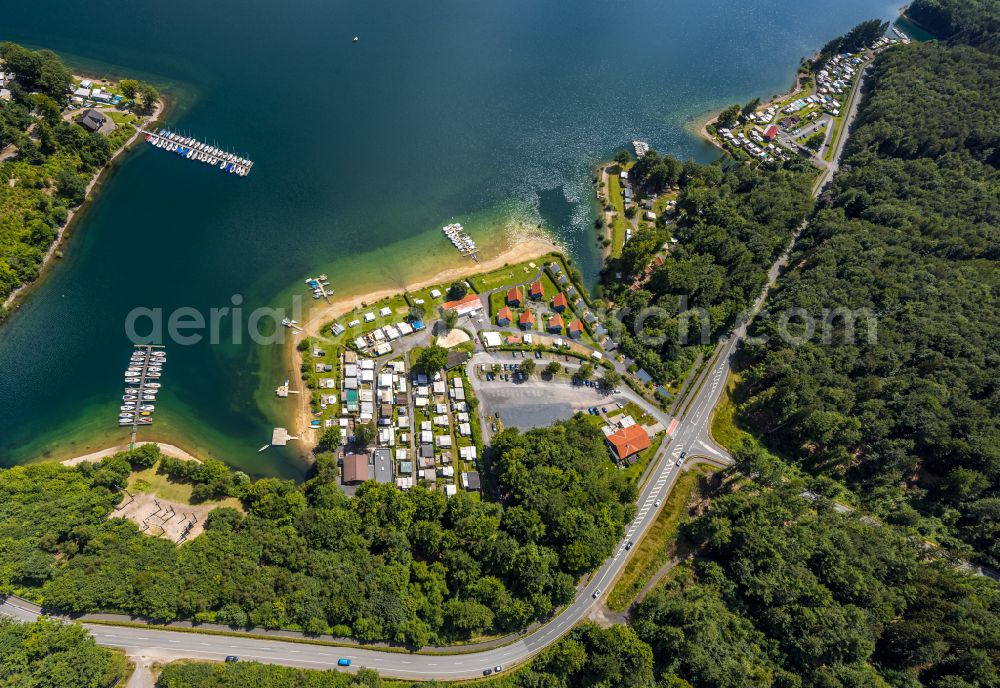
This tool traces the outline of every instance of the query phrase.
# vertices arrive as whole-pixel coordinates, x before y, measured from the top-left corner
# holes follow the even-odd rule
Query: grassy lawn
[[[623,406],[622,413],[630,416],[638,423],[642,425],[649,425],[656,422],[655,418],[649,415],[644,409],[634,402],[630,401]]]
[[[610,253],[612,257],[620,256],[624,244],[626,231],[630,225],[625,217],[624,200],[622,193],[621,181],[618,176],[608,173],[608,199],[614,210],[611,228],[612,240]]]
[[[642,539],[634,547],[628,562],[608,598],[608,606],[615,611],[624,611],[656,572],[670,560],[672,547],[676,542],[680,526],[687,521],[687,507],[696,491],[701,478],[712,473],[716,470],[706,466],[700,466],[682,474],[677,480],[659,515]]]
[[[544,256],[537,259],[503,267],[487,273],[469,278],[474,284],[478,292],[481,293],[501,287],[507,287],[527,281],[535,276],[540,268],[547,262],[551,261],[551,256]],[[536,267],[531,267],[532,262]]]
[[[409,312],[410,305],[402,293],[379,301],[345,314],[325,325],[322,331],[328,347],[330,341],[339,344],[343,344],[367,333],[389,324],[395,324],[403,320]],[[330,331],[333,322],[337,322],[346,328],[345,332],[335,338]],[[429,300],[424,306],[429,318],[433,316],[434,307]],[[389,307],[392,311],[392,315],[383,317],[378,314],[383,307]],[[369,312],[375,314],[375,320],[371,322],[364,322],[364,315]],[[360,324],[354,327],[348,327],[348,323],[354,320],[361,320]]]
[[[132,474],[126,488],[133,493],[142,492],[156,496],[169,501],[185,504],[191,504],[190,499],[193,487],[191,484],[173,482],[165,475],[157,473],[158,463],[152,467]],[[228,498],[216,504],[235,508],[243,512],[243,506],[236,498]]]
[[[663,432],[658,434],[652,439],[650,447],[640,453],[639,457],[636,463],[624,469],[626,476],[634,482],[638,481],[649,464],[659,449],[667,433]]]
[[[739,398],[738,385],[740,381],[739,376],[731,373],[728,378],[725,390],[713,412],[711,423],[711,433],[716,442],[731,452],[745,438],[751,437],[747,432],[737,426],[735,416],[738,404],[743,400]]]

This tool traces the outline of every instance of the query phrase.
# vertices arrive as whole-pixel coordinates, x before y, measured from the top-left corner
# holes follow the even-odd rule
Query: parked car
[[[234,655],[230,655],[225,658],[225,662],[228,663],[234,663],[239,661],[239,657]]]
[[[489,668],[488,668],[484,670],[483,671],[483,676],[490,676],[493,672],[493,670]]]
[[[503,671],[503,667],[502,665],[498,665],[494,668],[494,672],[498,673]]]
[[[631,541],[628,541],[625,547],[626,551],[631,549],[632,548],[634,543],[630,540]]]
[[[351,666],[352,662],[353,661],[349,658],[339,658],[337,664],[340,666]]]
[[[622,409],[623,408],[623,404],[620,402],[616,402],[616,405],[618,409]]]
[[[660,507],[662,502],[662,500],[661,499],[657,499],[654,504],[655,507]]]

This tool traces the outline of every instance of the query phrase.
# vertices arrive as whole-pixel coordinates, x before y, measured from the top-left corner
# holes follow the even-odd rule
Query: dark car
[[[234,655],[230,655],[225,658],[225,662],[228,663],[234,663],[239,661],[239,657]]]
[[[492,674],[493,672],[494,671],[490,668],[486,668],[488,669],[483,670],[483,676],[488,676]]]

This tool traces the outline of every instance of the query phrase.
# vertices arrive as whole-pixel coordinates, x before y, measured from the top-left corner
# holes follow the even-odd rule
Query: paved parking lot
[[[533,381],[520,383],[498,381],[488,382],[480,380],[475,386],[482,406],[482,412],[487,416],[499,413],[505,427],[516,427],[520,429],[547,426],[558,420],[568,419],[577,411],[583,411],[592,406],[615,404],[614,400],[598,392],[596,388],[572,385],[562,382]]]

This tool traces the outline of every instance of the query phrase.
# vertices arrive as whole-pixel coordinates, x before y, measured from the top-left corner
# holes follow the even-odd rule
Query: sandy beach
[[[91,197],[91,193],[107,171],[118,157],[132,148],[136,141],[140,136],[141,132],[137,129],[133,136],[117,151],[112,155],[107,164],[100,169],[91,179],[86,187],[83,201],[80,205],[68,210],[66,222],[60,227],[40,266],[38,275],[33,279],[18,287],[11,292],[4,301],[3,308],[9,308],[32,287],[40,282],[45,272],[50,266],[52,259],[63,243],[79,211],[86,207]],[[142,123],[143,127],[157,121],[166,109],[165,100],[161,97],[154,110]],[[73,77],[79,79],[79,75]]]
[[[414,291],[435,285],[444,284],[475,274],[489,272],[510,264],[523,262],[562,249],[551,240],[538,237],[532,237],[517,241],[510,247],[493,257],[477,263],[470,262],[464,265],[442,270],[426,278],[418,279],[404,285],[339,298],[330,305],[323,304],[313,307],[303,325],[302,331],[296,333],[286,348],[290,370],[298,371],[301,365],[301,357],[295,345],[305,337],[318,336],[322,327],[339,316],[368,304],[408,291]],[[312,414],[310,408],[310,395],[304,392],[296,395],[296,411],[294,419],[294,434],[304,438],[304,444],[311,447],[317,438],[307,435]]]
[[[82,463],[95,462],[112,455],[129,449],[129,445],[125,444],[111,447],[84,455],[64,460],[59,463],[68,466],[74,466]],[[182,449],[172,444],[140,441],[136,443],[136,447],[148,444],[158,444],[162,454],[168,456],[179,459],[201,463],[199,459]]]

